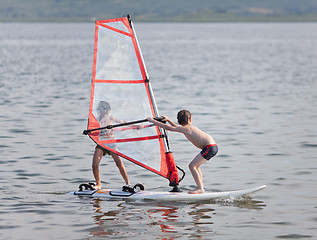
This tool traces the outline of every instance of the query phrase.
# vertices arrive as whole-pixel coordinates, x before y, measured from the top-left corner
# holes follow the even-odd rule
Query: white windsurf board
[[[190,194],[186,192],[166,192],[144,191],[139,191],[132,193],[124,191],[116,190],[105,189],[99,190],[87,190],[77,191],[70,193],[75,195],[82,196],[87,196],[99,198],[118,199],[148,200],[165,201],[202,201],[216,199],[236,199],[242,197],[247,196],[254,193],[266,188],[266,185],[265,185],[255,187],[241,190],[218,192],[206,192],[202,194]]]

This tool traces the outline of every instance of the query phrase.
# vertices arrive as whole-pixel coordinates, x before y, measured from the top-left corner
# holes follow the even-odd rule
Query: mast
[[[146,76],[146,80],[148,83],[148,87],[155,114],[155,117],[159,117],[159,113],[155,99],[153,91],[151,86],[149,77],[143,57],[143,56],[138,40],[137,35],[135,31],[131,16],[129,15],[127,15],[128,20],[133,31],[137,45],[138,46],[141,57],[145,72]],[[168,136],[166,136],[166,132],[160,128],[159,129],[162,135],[164,135],[165,137],[163,140],[164,142],[165,152],[168,152],[169,150],[169,149],[166,138]]]

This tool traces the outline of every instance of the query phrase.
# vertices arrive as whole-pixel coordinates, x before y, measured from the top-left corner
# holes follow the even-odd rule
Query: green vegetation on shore
[[[0,9],[0,22],[64,22],[93,21],[97,19],[105,19],[126,16],[129,12],[133,17],[134,21],[169,22],[259,22],[312,21],[317,21],[317,0],[265,0],[263,1],[257,0],[155,0],[52,0],[1,0]]]

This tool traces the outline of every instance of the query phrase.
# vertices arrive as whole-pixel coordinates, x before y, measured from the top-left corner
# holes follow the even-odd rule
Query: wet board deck
[[[216,199],[222,198],[226,198],[230,199],[233,198],[237,198],[250,195],[263,189],[266,188],[266,185],[263,185],[252,188],[240,190],[220,192],[206,192],[202,194],[189,194],[186,192],[166,192],[144,191],[140,191],[133,193],[117,190],[109,190],[105,189],[99,190],[90,190],[76,191],[69,194],[81,196],[87,196],[101,198],[107,198],[111,199],[112,198],[142,200],[170,201],[200,201]]]

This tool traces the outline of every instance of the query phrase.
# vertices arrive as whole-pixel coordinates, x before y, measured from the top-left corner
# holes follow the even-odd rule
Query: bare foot
[[[101,185],[96,185],[92,187],[96,190],[100,190],[101,189]]]
[[[187,192],[190,194],[200,194],[204,193],[204,189],[196,189],[192,191]]]

